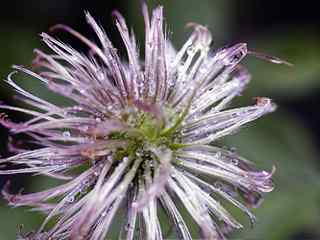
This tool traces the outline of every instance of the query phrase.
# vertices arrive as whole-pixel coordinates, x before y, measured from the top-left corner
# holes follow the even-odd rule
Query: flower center
[[[152,149],[167,149],[174,150],[180,147],[180,139],[178,131],[172,131],[168,132],[167,130],[173,127],[179,119],[179,115],[174,110],[164,106],[158,106],[154,104],[149,104],[135,101],[120,114],[120,120],[126,127],[120,130],[113,131],[108,135],[107,139],[126,142],[125,146],[117,149],[113,156],[116,159],[121,159],[124,157],[131,157],[133,158],[140,157],[148,159],[152,158]]]

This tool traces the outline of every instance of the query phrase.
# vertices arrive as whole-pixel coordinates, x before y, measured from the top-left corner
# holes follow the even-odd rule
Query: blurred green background
[[[225,138],[221,144],[236,147],[239,153],[253,161],[261,168],[270,169],[273,164],[278,168],[274,178],[276,189],[266,199],[262,206],[254,211],[259,221],[252,229],[244,217],[236,212],[247,227],[231,235],[229,239],[313,240],[320,239],[320,148],[320,129],[319,125],[320,115],[318,108],[320,101],[320,19],[316,2],[312,6],[312,1],[303,3],[297,1],[257,0],[238,1],[234,0],[169,0],[157,2],[164,5],[167,25],[170,36],[177,49],[189,35],[184,25],[189,22],[197,22],[208,26],[214,36],[214,47],[240,42],[247,42],[250,49],[269,53],[285,59],[294,64],[294,68],[267,63],[249,56],[244,62],[254,77],[242,97],[237,99],[235,105],[251,104],[254,96],[267,96],[273,99],[279,107],[276,112],[251,124],[236,135]],[[139,0],[78,1],[66,0],[61,1],[37,0],[11,0],[2,5],[0,11],[0,76],[3,80],[9,72],[12,64],[30,65],[34,48],[44,48],[38,34],[56,23],[65,23],[89,36],[94,35],[86,24],[84,17],[84,10],[88,10],[105,28],[117,47],[120,38],[112,22],[111,11],[116,8],[124,14],[130,26],[134,28],[143,47],[143,21],[141,15]],[[36,228],[43,217],[24,208],[14,209],[9,208],[4,201],[0,199],[0,240],[14,239],[19,224],[23,223],[26,230]],[[45,189],[48,182],[42,179],[16,175],[13,179],[14,191],[23,187],[28,191]],[[1,80],[0,87],[0,101],[16,105],[12,91]],[[60,101],[54,96],[48,96],[29,79],[20,78],[21,84],[55,101]],[[6,144],[8,140],[8,132],[1,127],[0,147],[0,155],[7,155]],[[72,38],[66,37],[66,40],[77,48],[83,48],[81,44]],[[24,119],[24,115],[9,113],[11,119],[18,121]],[[155,1],[148,1],[150,7],[158,3]],[[8,177],[0,178],[2,186]]]

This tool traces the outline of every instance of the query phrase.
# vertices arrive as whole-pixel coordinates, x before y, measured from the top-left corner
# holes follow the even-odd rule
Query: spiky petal
[[[31,137],[33,149],[28,150],[10,140],[10,147],[16,154],[0,160],[2,165],[10,163],[21,167],[8,170],[1,168],[0,174],[33,173],[64,180],[66,183],[41,192],[25,194],[10,194],[8,183],[1,193],[11,206],[29,206],[46,214],[43,224],[36,232],[19,236],[25,239],[104,239],[110,230],[114,218],[120,208],[127,209],[120,237],[126,239],[163,239],[164,235],[159,216],[159,209],[164,209],[170,222],[175,228],[177,238],[192,239],[187,225],[180,211],[182,205],[200,228],[202,237],[206,239],[223,239],[223,233],[220,224],[236,229],[243,227],[216,199],[217,195],[239,208],[254,222],[255,218],[248,208],[258,204],[263,194],[273,190],[271,178],[273,172],[259,171],[247,160],[238,156],[235,152],[214,146],[214,141],[238,131],[243,125],[273,111],[275,107],[270,99],[259,97],[253,106],[231,109],[227,108],[232,99],[240,94],[250,80],[250,73],[238,63],[248,54],[247,44],[241,43],[214,51],[210,50],[212,36],[206,27],[192,23],[187,25],[194,30],[179,51],[175,50],[164,31],[163,7],[157,7],[150,18],[146,5],[142,5],[146,36],[144,63],[140,62],[139,53],[134,35],[130,33],[123,17],[116,10],[113,15],[128,56],[127,61],[123,61],[102,28],[97,24],[90,14],[86,12],[86,20],[95,32],[99,40],[98,45],[66,25],[56,25],[51,30],[63,30],[77,38],[89,48],[89,54],[85,55],[46,33],[41,34],[42,39],[54,53],[48,54],[35,49],[37,56],[33,63],[37,71],[32,71],[20,66],[13,66],[17,70],[8,76],[7,83],[17,91],[21,100],[31,108],[14,107],[2,104],[1,109],[21,112],[29,115],[30,119],[21,123],[15,123],[2,113],[0,123],[11,130],[11,134],[25,134]],[[51,91],[72,100],[69,106],[61,106],[38,97],[19,86],[12,78],[19,71],[38,80]],[[58,219],[53,227],[48,228],[48,222],[54,218]],[[278,59],[268,57],[272,62],[287,63]],[[82,172],[76,173],[75,169],[80,167]]]

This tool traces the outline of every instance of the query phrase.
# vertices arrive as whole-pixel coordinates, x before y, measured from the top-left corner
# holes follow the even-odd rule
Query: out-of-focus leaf
[[[1,101],[6,97],[11,98],[13,92],[9,92],[3,81],[12,70],[11,66],[14,64],[30,64],[33,54],[33,48],[35,48],[37,39],[38,37],[36,33],[31,30],[5,27],[0,30],[1,35],[0,40],[1,49],[0,66],[0,87]],[[40,222],[40,216],[23,208],[14,209],[8,206],[6,201],[0,200],[0,214],[1,218],[0,231],[0,239],[16,239],[16,235],[20,224],[24,225],[23,230],[29,231],[36,228],[36,227]],[[6,145],[2,145],[3,149]]]
[[[263,206],[256,211],[256,215],[258,220],[257,224],[251,229],[248,228],[239,234],[245,239],[259,239],[282,240],[291,239],[290,237],[294,234],[307,229],[313,229],[317,230],[317,227],[320,220],[319,213],[319,206],[318,201],[320,196],[319,191],[313,191],[307,188],[305,189],[298,188],[294,191],[288,191],[284,190],[274,194],[267,198]]]
[[[7,29],[1,29],[0,45],[4,47],[1,48],[0,67],[0,87],[1,97],[2,101],[5,96],[11,98],[13,91],[9,91],[9,89],[3,80],[7,78],[7,75],[14,70],[10,67],[15,64],[18,65],[30,65],[33,55],[33,50],[37,45],[37,41],[38,35],[31,30],[13,29],[9,28]]]
[[[19,231],[20,226],[22,226],[22,233],[27,233],[32,231],[36,231],[39,227],[44,219],[44,214],[37,211],[30,211],[32,207],[22,207],[14,208],[10,207],[6,201],[2,200],[0,202],[0,215],[2,220],[0,226],[0,239],[16,239],[16,235],[20,232]],[[61,184],[62,181],[57,180],[44,176],[29,176],[25,179],[30,180],[31,184],[29,183],[24,183],[23,188],[23,194],[31,193],[36,192],[42,191]],[[10,179],[13,180],[10,189],[12,193],[17,193],[15,182],[15,178],[11,177]],[[10,221],[5,221],[6,218]]]
[[[40,38],[37,33],[29,29],[3,28],[1,30],[1,34],[0,43],[2,47],[1,50],[0,67],[1,71],[5,70],[9,67],[15,62],[17,64],[29,64],[33,54],[32,50],[37,46],[37,42]]]
[[[7,239],[16,239],[16,237],[19,231],[20,226],[23,226],[22,231],[23,233],[28,232],[35,230],[40,226],[41,222],[41,217],[39,213],[37,213],[29,211],[25,208],[11,208],[4,203],[4,201],[1,201],[0,206],[1,221],[0,228],[0,239],[6,240]]]
[[[317,152],[314,147],[310,133],[292,116],[279,111],[277,113],[267,117],[248,129],[243,129],[239,134],[229,137],[225,140],[228,145],[237,147],[240,154],[255,162],[261,168],[270,168],[274,164],[277,168],[274,178],[275,184],[275,190],[271,193],[267,194],[265,202],[255,212],[258,218],[258,222],[253,229],[248,229],[240,232],[240,236],[234,238],[241,237],[248,239],[288,239],[292,232],[301,230],[305,228],[313,228],[320,222],[319,211],[320,185],[319,164],[317,161]]]
[[[8,74],[14,70],[10,67],[13,65],[22,65],[31,70],[31,62],[34,57],[33,48],[43,48],[44,44],[41,44],[41,38],[35,32],[26,30],[17,30],[13,31],[9,29],[0,31],[4,33],[2,37],[1,35],[0,42],[1,46],[6,46],[1,49],[0,68],[0,75],[1,79],[0,84],[1,99],[6,96],[11,100],[13,100],[13,96],[15,93],[11,87],[10,89],[6,83],[3,80],[7,78]],[[37,80],[25,74],[19,73],[12,77],[20,86],[34,94],[42,98],[54,103],[65,104],[67,100],[61,96],[59,96],[49,91],[44,84]]]
[[[295,66],[289,67],[282,65],[268,64],[262,61],[250,59],[248,66],[253,76],[253,80],[249,88],[257,95],[263,95],[267,93],[275,95],[279,95],[284,98],[291,98],[295,96],[305,95],[312,90],[319,89],[320,87],[320,63],[319,59],[320,53],[320,49],[319,44],[320,40],[319,36],[315,35],[314,31],[306,29],[306,30],[301,29],[297,31],[291,30],[286,30],[276,33],[273,31],[262,36],[257,40],[250,43],[248,48],[253,48],[257,51],[262,51],[272,55],[274,55],[288,61]]]
[[[30,30],[13,29],[7,28],[9,29],[1,29],[0,33],[1,33],[0,43],[2,47],[1,46],[0,69],[0,76],[1,80],[5,79],[12,70],[11,66],[14,64],[21,65],[29,65],[31,62],[33,54],[33,50],[37,45],[38,35],[34,32]],[[1,81],[1,88],[3,85],[3,81]]]

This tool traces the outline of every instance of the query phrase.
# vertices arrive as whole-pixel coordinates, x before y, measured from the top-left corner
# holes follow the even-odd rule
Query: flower
[[[0,108],[26,113],[32,117],[23,123],[15,123],[2,114],[0,122],[14,134],[27,134],[32,140],[32,148],[28,150],[10,142],[10,150],[16,154],[0,160],[1,165],[9,163],[19,166],[10,170],[1,169],[0,174],[34,173],[67,181],[62,184],[44,191],[26,194],[10,194],[8,183],[1,193],[11,206],[30,206],[46,214],[45,220],[37,231],[20,235],[21,239],[105,239],[117,213],[122,211],[124,221],[120,237],[124,239],[142,238],[147,239],[162,239],[164,236],[158,212],[162,209],[166,212],[166,224],[173,225],[178,239],[192,239],[181,211],[183,207],[200,229],[203,239],[223,239],[224,229],[237,229],[243,227],[223,206],[218,200],[222,198],[245,212],[253,223],[255,219],[248,207],[258,205],[264,193],[272,191],[273,187],[271,177],[273,172],[259,171],[247,160],[238,156],[235,151],[215,146],[215,141],[238,130],[241,126],[273,111],[276,107],[269,98],[257,97],[255,105],[232,109],[226,109],[231,100],[240,94],[249,81],[250,75],[239,63],[249,52],[245,43],[241,43],[214,51],[209,48],[213,38],[206,27],[192,23],[187,25],[193,28],[192,34],[179,51],[175,50],[163,30],[163,7],[154,9],[150,20],[146,5],[142,5],[145,24],[145,60],[141,63],[134,34],[129,32],[124,19],[118,12],[114,12],[115,24],[119,31],[127,52],[127,61],[122,61],[105,32],[87,12],[86,19],[95,32],[100,42],[96,44],[68,26],[56,25],[50,30],[64,30],[82,41],[91,51],[86,55],[45,33],[41,34],[43,40],[54,53],[50,54],[35,50],[37,56],[34,62],[35,72],[20,66],[13,66],[17,71],[9,75],[7,81],[19,94],[21,100],[31,108],[16,107],[2,104]],[[34,95],[16,84],[12,77],[18,71],[36,78],[51,91],[71,100],[68,106],[60,106]],[[287,63],[279,59],[255,53],[259,57],[278,63]],[[48,227],[48,222],[55,219],[53,227]]]

